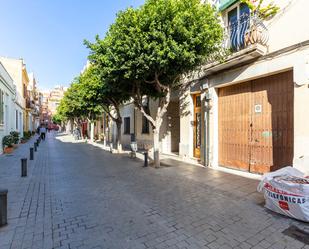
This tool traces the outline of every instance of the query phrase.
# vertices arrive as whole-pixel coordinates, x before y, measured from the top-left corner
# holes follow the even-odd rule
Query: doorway
[[[201,96],[199,92],[198,94],[196,94],[192,95],[193,99],[194,109],[194,113],[193,132],[193,144],[194,149],[193,154],[195,158],[200,158],[201,144],[201,123],[202,119],[201,112]]]
[[[294,90],[293,79],[293,72],[290,71],[265,77],[235,85],[224,87],[219,89],[219,165],[256,173],[262,173],[276,170],[288,165],[292,165],[293,159],[293,94]]]

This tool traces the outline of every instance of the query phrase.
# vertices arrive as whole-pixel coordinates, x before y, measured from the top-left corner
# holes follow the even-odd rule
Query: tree
[[[55,124],[61,125],[61,124],[64,120],[64,118],[57,112],[56,114],[52,116],[52,122]]]
[[[71,120],[78,123],[81,118],[85,118],[89,120],[91,124],[91,134],[93,134],[93,124],[96,117],[102,113],[102,108],[98,103],[91,101],[93,97],[96,93],[89,87],[92,86],[88,84],[88,77],[83,74],[75,78],[75,79],[66,92],[57,109],[57,114],[61,117]],[[91,135],[92,140],[94,135]]]
[[[97,37],[95,43],[87,44],[91,51],[90,58],[94,64],[108,71],[108,85],[116,82],[121,91],[129,91],[137,107],[149,121],[153,130],[153,145],[155,166],[160,167],[159,154],[159,135],[162,122],[170,101],[171,91],[178,88],[182,77],[192,72],[204,63],[208,56],[220,48],[222,37],[222,29],[216,11],[208,4],[202,4],[200,0],[147,0],[143,6],[137,9],[130,8],[118,14],[116,20],[103,40]],[[143,106],[144,95],[157,100],[158,105],[155,117],[149,115]]]
[[[119,91],[119,89],[116,82],[108,84],[106,82],[106,70],[101,70],[96,66],[91,65],[81,76],[82,85],[84,89],[83,92],[87,94],[84,98],[88,103],[92,103],[96,106],[99,106],[104,112],[108,114],[111,119],[116,123],[117,129],[117,133],[116,142],[118,151],[121,151],[121,131],[122,119],[120,111],[120,105],[130,97],[128,93]]]

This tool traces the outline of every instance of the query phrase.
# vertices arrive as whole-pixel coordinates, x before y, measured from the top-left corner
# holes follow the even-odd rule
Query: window
[[[143,116],[142,119],[142,133],[145,134],[149,134],[149,122],[145,116]]]
[[[4,94],[2,90],[0,90],[0,125],[3,125],[4,123]]]
[[[143,115],[142,118],[142,134],[149,134],[149,122],[147,118]],[[147,114],[151,114],[150,113],[148,105],[146,106],[144,106],[144,108]]]
[[[234,50],[238,50],[244,47],[245,43],[244,41],[245,35],[246,32],[250,25],[250,12],[249,8],[245,3],[241,3],[229,11],[228,10],[227,17],[228,25],[229,29],[230,41],[231,48]]]
[[[18,110],[16,110],[16,118],[15,116],[16,122],[16,130],[20,129],[19,128],[18,125],[19,122],[18,121]]]
[[[124,120],[124,134],[130,134],[130,117],[125,117]]]

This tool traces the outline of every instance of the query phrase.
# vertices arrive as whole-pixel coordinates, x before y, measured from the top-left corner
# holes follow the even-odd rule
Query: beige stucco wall
[[[307,25],[309,22],[309,17],[308,13],[309,5],[309,0],[276,0],[274,1],[280,8],[280,10],[276,16],[265,24],[269,31],[268,52],[272,52],[304,41],[309,40],[309,32],[307,32]]]
[[[148,149],[152,152],[151,150],[153,146],[153,137],[152,128],[149,122],[149,133],[142,133],[142,124],[143,114],[136,108],[135,108],[133,102],[128,103],[123,105],[120,109],[121,116],[123,121],[121,131],[122,131],[121,138],[121,143],[124,148],[129,148],[131,140],[131,134],[135,133],[137,144],[140,149]],[[164,116],[162,124],[160,130],[160,148],[162,153],[171,153],[173,152],[178,153],[179,141],[180,137],[179,122],[179,112],[178,95],[173,96],[167,112]],[[149,105],[150,113],[153,118],[155,118],[158,103],[154,100],[150,100]],[[124,118],[130,117],[130,134],[124,134]],[[113,123],[111,127],[112,135],[114,143],[115,141],[117,132],[115,123]]]

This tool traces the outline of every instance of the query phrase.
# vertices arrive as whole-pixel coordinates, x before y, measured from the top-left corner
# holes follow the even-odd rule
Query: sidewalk
[[[35,156],[35,160],[30,162],[27,178],[20,178],[20,157],[29,154],[27,145],[19,150],[16,157],[0,157],[0,186],[9,189],[8,198],[9,215],[8,225],[0,228],[0,249],[161,249],[165,248],[180,249],[195,249],[199,248],[210,249],[244,249],[248,248],[257,249],[267,248],[276,249],[309,249],[308,245],[283,233],[288,227],[295,226],[309,233],[309,225],[271,212],[263,207],[263,196],[255,191],[258,181],[202,167],[189,167],[181,163],[172,162],[170,166],[164,166],[158,169],[152,167],[142,168],[143,161],[139,159],[130,159],[127,154],[112,154],[90,144],[84,143],[76,143],[71,136],[60,134],[55,138],[53,134],[48,134],[47,140],[41,143]]]

